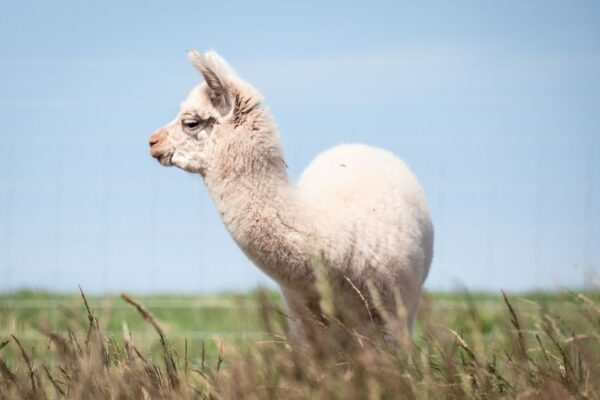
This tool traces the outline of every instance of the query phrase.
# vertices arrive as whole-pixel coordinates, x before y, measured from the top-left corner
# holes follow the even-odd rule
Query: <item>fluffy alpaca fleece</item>
[[[228,231],[247,256],[279,284],[289,309],[300,333],[314,313],[319,314],[319,299],[315,287],[316,268],[324,269],[333,289],[341,294],[347,307],[356,311],[358,329],[366,328],[372,317],[388,311],[393,316],[398,308],[404,309],[406,319],[397,317],[398,325],[411,329],[418,306],[422,285],[428,273],[432,258],[433,230],[424,194],[418,181],[402,161],[387,151],[360,144],[339,145],[321,154],[308,166],[297,185],[289,180],[277,130],[259,92],[241,79],[219,55],[211,51],[203,55],[193,50],[188,56],[206,81],[194,88],[181,105],[181,111],[174,120],[154,133],[150,140],[151,154],[166,166],[174,165],[184,170],[201,175]]]

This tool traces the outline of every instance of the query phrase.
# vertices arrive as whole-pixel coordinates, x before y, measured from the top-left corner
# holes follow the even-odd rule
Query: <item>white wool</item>
[[[322,153],[308,166],[297,184],[289,181],[277,130],[268,112],[261,106],[262,98],[257,90],[237,76],[225,61],[213,51],[203,56],[196,52],[189,52],[189,58],[211,84],[203,84],[193,90],[182,104],[181,112],[173,122],[160,129],[153,137],[152,154],[165,165],[175,165],[189,172],[200,173],[231,236],[254,263],[279,283],[291,313],[299,323],[297,327],[301,334],[312,313],[319,313],[319,294],[315,289],[316,268],[324,268],[334,290],[339,291],[347,307],[358,315],[358,330],[370,324],[371,311],[386,314],[387,331],[405,328],[411,330],[417,310],[422,288],[432,260],[433,230],[424,193],[417,179],[400,159],[384,150],[361,144],[340,145]],[[196,118],[201,123],[197,130],[185,126],[182,122]],[[367,313],[364,298],[370,304]],[[395,312],[400,309],[405,317]]]

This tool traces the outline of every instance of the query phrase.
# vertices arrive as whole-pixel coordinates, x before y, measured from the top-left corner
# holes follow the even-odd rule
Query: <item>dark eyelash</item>
[[[190,117],[188,118],[183,118],[181,124],[182,122],[182,126],[186,129],[195,131],[201,128],[206,127],[215,123],[215,122],[214,118],[202,119],[198,117]],[[192,121],[195,123],[187,124],[186,124],[186,121]]]
[[[186,123],[184,120],[183,124],[188,128],[193,129],[201,125],[201,121],[197,120],[196,120],[191,123]]]
[[[205,125],[207,121],[201,119],[197,117],[191,117],[187,118],[183,118],[182,120],[182,124],[184,128],[191,129],[196,129],[201,126]],[[189,123],[185,122],[187,121],[191,121]]]

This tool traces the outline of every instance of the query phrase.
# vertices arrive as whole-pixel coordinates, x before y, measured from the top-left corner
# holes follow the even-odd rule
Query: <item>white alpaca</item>
[[[373,314],[380,315],[374,308],[373,288],[379,295],[379,304],[393,315],[400,302],[406,314],[406,326],[411,329],[418,306],[422,285],[428,273],[432,258],[433,230],[421,185],[402,161],[387,151],[359,144],[341,145],[322,153],[307,168],[297,185],[289,181],[277,130],[268,111],[262,107],[262,98],[258,91],[238,77],[219,55],[211,51],[203,55],[193,50],[188,55],[206,81],[193,89],[181,106],[181,111],[174,120],[154,133],[150,138],[151,154],[166,166],[174,165],[184,170],[201,175],[228,231],[249,258],[280,285],[291,314],[299,321],[307,321],[311,312],[318,313],[318,295],[314,289],[316,263],[323,265],[334,289],[344,294],[348,307],[357,310],[359,325],[368,325]],[[371,309],[366,312],[365,299]]]

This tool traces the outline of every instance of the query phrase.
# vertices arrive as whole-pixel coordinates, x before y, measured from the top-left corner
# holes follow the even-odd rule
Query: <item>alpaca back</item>
[[[350,144],[337,146],[321,154],[306,168],[299,181],[298,190],[307,209],[313,210],[317,221],[318,243],[319,249],[325,256],[329,265],[351,279],[361,288],[370,280],[391,300],[395,294],[401,294],[409,313],[416,308],[422,285],[428,273],[432,258],[433,230],[423,190],[417,179],[401,160],[387,151],[365,145]]]

